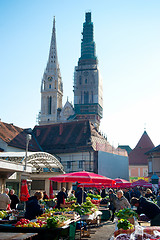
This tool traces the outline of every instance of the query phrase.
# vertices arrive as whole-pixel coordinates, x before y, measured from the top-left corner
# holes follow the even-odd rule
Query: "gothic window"
[[[93,91],[90,93],[92,94],[91,97],[92,98],[91,101],[93,104]]]
[[[87,79],[85,79],[85,84],[87,84]]]
[[[46,88],[46,84],[44,80],[44,91]]]
[[[51,114],[52,102],[52,97],[50,97],[52,96],[48,97],[48,114],[50,115]]]
[[[51,84],[49,84],[49,89],[51,89]]]
[[[89,95],[88,90],[86,93],[84,90],[84,104],[90,103],[89,102]]]
[[[80,75],[79,80],[79,84],[81,85],[82,84],[82,80]]]

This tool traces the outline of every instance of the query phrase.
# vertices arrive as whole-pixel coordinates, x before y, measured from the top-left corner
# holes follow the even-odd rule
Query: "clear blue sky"
[[[127,144],[134,148],[143,133],[145,124],[147,132],[155,145],[160,144],[160,113],[159,109],[160,95],[160,0],[80,0],[82,1],[68,0],[0,0],[0,76],[1,80],[0,89],[0,117],[3,122],[13,123],[18,126],[23,127],[33,127],[36,123],[36,116],[40,109],[40,88],[42,76],[47,63],[52,30],[53,16],[56,16],[56,27],[58,56],[62,78],[64,86],[64,91],[63,104],[69,95],[69,100],[73,102],[73,80],[74,68],[77,64],[80,53],[81,34],[86,11],[91,11],[94,24],[94,36],[96,44],[96,50],[99,61],[99,66],[103,80],[104,102],[104,115],[101,125],[101,130],[107,135],[109,142],[116,147],[118,143],[121,144]]]

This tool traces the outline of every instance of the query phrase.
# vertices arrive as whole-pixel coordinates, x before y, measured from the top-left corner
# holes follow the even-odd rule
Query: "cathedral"
[[[89,120],[93,123],[96,128],[99,128],[100,122],[103,115],[103,92],[102,81],[99,70],[98,65],[98,60],[96,56],[96,49],[94,39],[94,32],[93,23],[91,19],[91,12],[87,12],[85,15],[85,21],[83,24],[83,29],[81,47],[81,55],[78,61],[78,65],[75,67],[73,93],[74,91],[74,106],[67,100],[64,106],[62,106],[63,90],[63,84],[60,71],[58,60],[57,51],[56,38],[55,17],[53,23],[53,27],[50,47],[49,56],[46,68],[42,79],[41,88],[41,111],[39,115],[39,125],[43,125],[62,122],[78,120]]]

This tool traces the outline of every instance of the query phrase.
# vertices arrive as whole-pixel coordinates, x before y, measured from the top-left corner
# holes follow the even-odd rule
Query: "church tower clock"
[[[42,79],[41,90],[41,110],[39,118],[39,124],[42,125],[54,123],[58,122],[61,110],[62,110],[62,108],[63,86],[58,61],[57,53],[56,38],[55,19],[54,17],[53,23],[53,27],[51,40],[49,56],[47,65]]]
[[[102,118],[103,110],[103,92],[102,81],[99,70],[98,66],[98,62],[95,51],[95,43],[93,37],[93,23],[91,20],[91,12],[87,12],[85,16],[85,21],[83,24],[83,31],[82,36],[83,36],[81,44],[81,56],[79,59],[78,64],[75,68],[74,79],[74,106],[76,119],[89,119],[98,129],[100,124],[100,119]]]

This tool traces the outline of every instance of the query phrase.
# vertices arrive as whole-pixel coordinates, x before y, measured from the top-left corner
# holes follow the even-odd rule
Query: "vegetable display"
[[[0,210],[0,218],[3,219],[7,217],[8,213],[7,212],[2,210],[1,212]]]
[[[71,202],[75,201],[76,203],[77,199],[77,198],[73,196],[71,196],[71,197],[66,199],[66,202]]]
[[[47,226],[47,222],[39,220],[36,221],[38,222],[32,222],[27,219],[23,218],[15,224],[15,227],[28,227],[26,228],[30,227],[29,228],[35,227],[33,228],[38,227],[36,228],[46,227]]]
[[[84,215],[93,213],[93,211],[94,211],[98,208],[89,200],[87,200],[87,201],[81,204],[82,205],[76,204],[72,204],[71,208],[80,215]]]
[[[51,217],[47,219],[47,227],[49,228],[53,228],[63,226],[65,221],[69,220],[68,219],[67,217],[62,215],[58,215],[58,216]]]
[[[138,214],[134,211],[131,209],[128,208],[120,210],[114,214],[119,218],[126,219],[136,217],[138,217]]]
[[[100,200],[101,198],[101,196],[97,194],[98,195],[89,193],[86,195],[92,199],[96,198],[96,199]]]
[[[133,229],[134,228],[134,224],[133,226],[127,219],[120,219],[119,221],[118,219],[118,224],[117,225],[118,229],[122,229],[126,230],[129,229]]]

